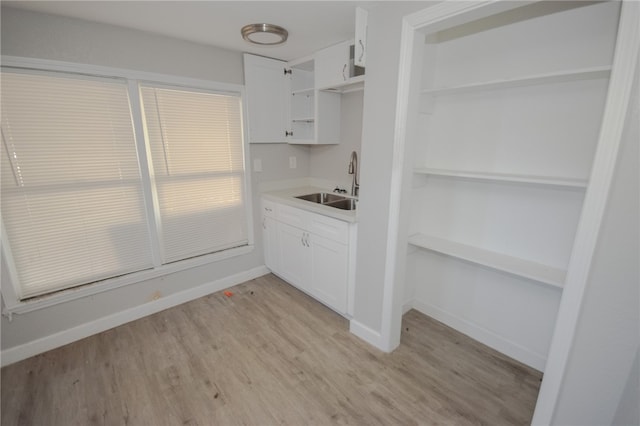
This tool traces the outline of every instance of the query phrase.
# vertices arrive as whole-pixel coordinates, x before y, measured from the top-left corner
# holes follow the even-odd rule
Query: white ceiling
[[[118,1],[2,1],[2,7],[10,7],[76,18],[115,25],[173,37],[194,42],[288,60],[305,56],[322,48],[354,37],[355,7],[361,5],[366,8],[371,6],[373,2],[344,1]],[[250,23],[270,23],[285,27],[289,32],[289,40],[281,46],[254,46],[244,41],[240,34],[240,27]]]

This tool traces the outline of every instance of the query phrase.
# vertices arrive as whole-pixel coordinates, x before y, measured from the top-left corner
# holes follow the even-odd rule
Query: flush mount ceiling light
[[[263,45],[276,45],[284,43],[288,37],[288,31],[279,26],[271,24],[259,23],[261,24],[252,24],[246,25],[241,29],[242,37],[247,41],[254,44]]]

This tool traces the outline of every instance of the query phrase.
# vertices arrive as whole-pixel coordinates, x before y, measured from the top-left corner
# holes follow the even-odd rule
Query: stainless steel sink
[[[328,193],[320,192],[322,193],[316,193],[299,196],[295,197],[303,200],[310,201],[315,203],[324,204],[336,201],[344,200],[348,198],[336,194]]]
[[[346,198],[343,200],[336,201],[329,203],[324,204],[326,205],[340,209],[345,210],[356,210],[357,200],[348,198]]]
[[[344,210],[356,210],[356,200],[354,199],[331,193],[319,192],[321,193],[316,193],[299,196],[295,197],[296,198],[315,203],[325,205],[336,208]]]

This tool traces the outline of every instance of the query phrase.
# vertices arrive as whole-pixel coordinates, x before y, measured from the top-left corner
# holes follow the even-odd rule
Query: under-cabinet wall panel
[[[553,331],[560,299],[562,293],[560,289],[548,286],[426,250],[417,250],[408,255],[408,286],[413,288],[413,307],[494,348],[539,370],[543,370]]]

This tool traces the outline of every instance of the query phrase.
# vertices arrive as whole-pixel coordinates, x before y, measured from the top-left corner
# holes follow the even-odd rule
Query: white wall
[[[243,84],[242,54],[227,50],[188,42],[167,37],[160,37],[149,33],[75,19],[2,7],[2,54],[73,62],[161,73],[215,81]]]
[[[241,53],[117,27],[2,7],[1,48],[3,55],[32,57],[114,67],[240,84],[244,83]],[[251,272],[259,271],[264,264],[258,211],[259,205],[258,183],[269,180],[288,179],[309,176],[309,148],[282,144],[263,146],[250,145],[251,155],[263,159],[263,172],[252,174],[255,240],[255,250],[249,254],[191,269],[26,314],[14,315],[12,323],[2,316],[1,347],[5,356],[10,348],[14,353],[25,347],[47,348],[48,343],[62,340],[59,335],[77,327],[87,330],[97,330],[90,325],[97,321],[109,317],[115,322],[119,314],[161,305],[164,299],[181,292],[188,292],[205,284],[218,281],[225,285],[230,277],[242,277]],[[288,169],[288,155],[296,155],[299,166],[295,169]],[[6,267],[2,267],[2,284],[7,285]],[[158,291],[163,296],[160,301],[149,302]]]
[[[618,159],[618,165],[613,179],[611,191],[592,265],[573,345],[553,421],[556,425],[599,425],[616,424],[623,425],[640,424],[640,414],[638,404],[638,352],[640,345],[640,268],[639,264],[640,242],[640,138],[638,82],[639,68],[636,68],[636,79]]]
[[[640,362],[640,351],[637,350],[634,362],[631,367],[626,386],[623,391],[622,396],[618,405],[612,424],[621,426],[628,425],[636,425],[640,424]]]
[[[350,330],[374,345],[378,345],[382,326],[382,307],[386,268],[391,177],[398,80],[401,30],[403,16],[434,4],[434,2],[408,2],[378,3],[372,2],[368,16],[367,79],[363,102],[363,130],[362,134],[358,239],[354,316]]]
[[[324,145],[312,146],[310,150],[310,177],[331,181],[350,192],[352,176],[348,174],[348,166],[352,150],[356,151],[360,160],[362,129],[363,91],[358,91],[342,95],[341,104],[341,122],[340,137],[341,143],[337,145]]]

